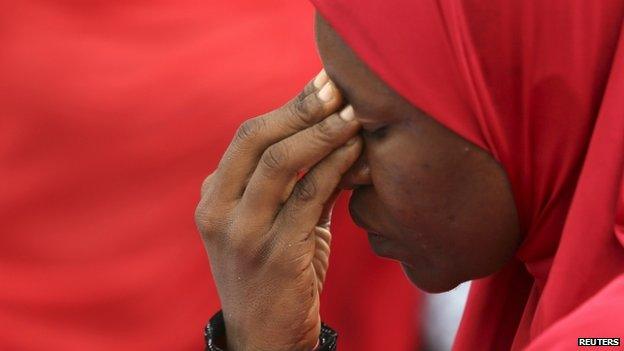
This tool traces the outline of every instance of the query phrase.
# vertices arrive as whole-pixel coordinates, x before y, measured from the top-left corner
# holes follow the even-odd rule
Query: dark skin
[[[505,172],[491,156],[447,129],[397,95],[362,63],[322,18],[316,17],[317,45],[326,70],[309,83],[301,94],[281,108],[251,120],[242,125],[217,168],[202,185],[202,198],[196,212],[196,221],[211,261],[211,266],[222,304],[226,326],[228,350],[309,350],[315,347],[320,330],[319,299],[329,261],[330,242],[329,221],[334,200],[341,189],[354,189],[349,209],[355,222],[367,230],[371,246],[377,254],[399,261],[412,282],[422,289],[433,292],[447,291],[464,281],[485,276],[499,270],[513,255],[520,239],[515,207]],[[310,170],[299,180],[300,170]]]
[[[520,240],[516,210],[506,174],[497,162],[486,152],[447,129],[399,96],[366,67],[322,18],[317,15],[316,22],[317,43],[326,71],[352,106],[361,125],[365,148],[363,155],[347,176],[344,184],[354,189],[349,208],[355,222],[368,231],[380,235],[369,235],[371,246],[378,255],[398,260],[412,282],[422,289],[431,292],[447,291],[462,282],[491,274],[500,268],[513,254]],[[368,168],[367,172],[360,172],[357,167]]]

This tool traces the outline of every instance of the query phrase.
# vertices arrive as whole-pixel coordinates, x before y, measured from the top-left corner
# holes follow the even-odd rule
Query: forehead
[[[320,57],[328,74],[341,91],[349,103],[353,105],[359,112],[384,110],[389,106],[396,106],[400,99],[393,91],[370,70],[366,65],[345,43],[327,22],[317,13],[315,18],[316,28],[316,39]]]

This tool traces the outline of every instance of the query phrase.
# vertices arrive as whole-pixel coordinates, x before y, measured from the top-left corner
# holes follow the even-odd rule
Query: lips
[[[371,244],[380,244],[387,241],[389,239],[385,237],[384,236],[377,233],[371,232],[367,232],[368,239]]]
[[[372,228],[365,223],[361,215],[355,209],[353,198],[349,203],[349,211],[352,218],[356,225],[361,228],[368,232],[377,234],[376,233],[376,231],[372,230]]]
[[[349,203],[349,211],[352,218],[355,224],[359,227],[365,230],[369,235],[369,236],[373,236],[384,237],[379,230],[366,221],[364,218],[368,218],[362,214],[355,208],[362,207],[357,204],[362,203],[354,197],[352,197]]]
[[[369,201],[364,201],[363,194],[359,194],[354,192],[349,202],[349,211],[352,218],[356,225],[367,232],[367,238],[374,253],[379,256],[397,260],[399,260],[399,254],[401,250],[397,246],[398,242],[383,234],[378,226],[373,226],[369,221],[378,218],[378,214],[374,215],[368,215],[371,210],[375,210],[376,206],[370,206]]]

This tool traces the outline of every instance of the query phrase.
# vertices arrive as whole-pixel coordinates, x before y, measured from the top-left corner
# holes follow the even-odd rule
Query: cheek
[[[431,230],[435,223],[440,221],[440,217],[444,217],[443,213],[450,200],[447,197],[449,193],[446,187],[439,171],[440,165],[435,159],[436,154],[424,145],[415,142],[408,132],[403,135],[397,135],[390,139],[372,146],[366,151],[371,171],[371,179],[376,193],[378,197],[399,224],[404,227],[420,232]]]
[[[414,214],[419,206],[416,200],[422,196],[422,187],[423,179],[416,174],[406,169],[405,165],[386,158],[371,165],[373,185],[379,198],[398,219],[404,222],[414,220]]]
[[[461,251],[457,244],[463,239],[457,236],[456,226],[454,222],[457,215],[453,211],[454,205],[459,202],[453,198],[457,193],[449,183],[449,179],[456,172],[450,168],[453,163],[447,162],[429,147],[412,141],[413,137],[398,140],[371,147],[368,154],[372,183],[377,199],[381,204],[381,211],[389,220],[385,221],[404,249],[405,261],[410,264],[413,275],[418,277],[418,286],[428,286],[422,281],[445,281],[448,274],[453,271],[454,261]],[[448,281],[455,282],[450,277]]]

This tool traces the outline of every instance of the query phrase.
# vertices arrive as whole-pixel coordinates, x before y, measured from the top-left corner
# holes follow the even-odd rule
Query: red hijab
[[[38,0],[34,1],[0,1],[0,289],[0,350],[178,351],[203,350],[202,327],[219,306],[207,259],[192,219],[202,179],[212,171],[241,121],[275,108],[296,94],[321,67],[314,48],[312,5],[291,0],[171,1]],[[415,337],[416,295],[399,268],[370,254],[365,237],[357,235],[344,209],[336,211],[332,260],[323,297],[324,319],[342,331],[341,340],[349,350],[359,350],[371,345],[381,348],[390,335],[392,350],[411,350]],[[391,307],[382,296],[399,296]]]
[[[624,39],[621,34],[624,5],[623,1],[457,1],[449,0],[429,1],[313,0],[318,10],[368,66],[402,96],[451,130],[489,152],[505,169],[509,177],[519,213],[524,239],[513,261],[496,274],[474,281],[455,346],[459,350],[526,348],[537,350],[575,349],[578,337],[623,337],[624,315],[624,197],[622,174],[624,153]]]

